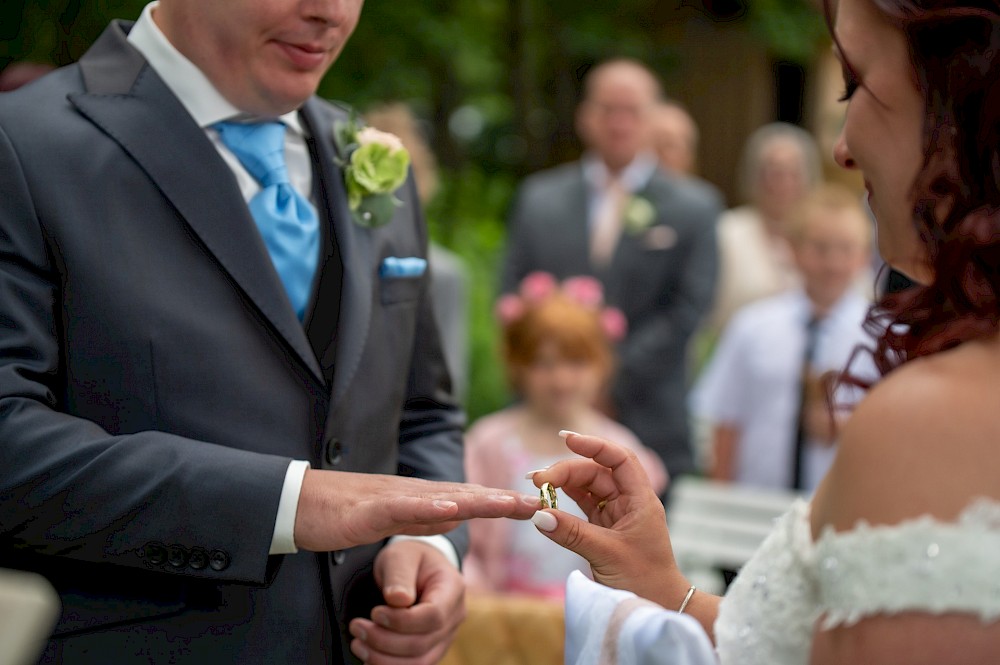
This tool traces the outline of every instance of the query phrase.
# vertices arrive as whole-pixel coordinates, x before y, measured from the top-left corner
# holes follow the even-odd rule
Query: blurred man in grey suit
[[[348,114],[313,95],[358,22],[363,0],[162,0],[148,6],[136,24],[114,22],[80,61],[20,90],[0,96],[0,521],[0,566],[40,573],[55,585],[63,611],[42,660],[61,663],[322,663],[360,661],[421,665],[441,658],[463,616],[464,585],[457,565],[467,539],[455,520],[476,515],[529,517],[538,504],[508,494],[427,480],[462,480],[461,412],[454,404],[427,293],[426,234],[412,179],[395,192],[401,201],[377,229],[353,219],[333,130]]]
[[[619,347],[620,367],[611,394],[615,416],[637,434],[644,444],[658,451],[673,476],[694,471],[685,403],[686,383],[686,348],[690,336],[711,304],[716,278],[715,222],[722,206],[717,193],[706,185],[669,176],[659,169],[651,147],[652,118],[662,94],[655,76],[639,62],[616,59],[592,69],[585,82],[585,95],[577,114],[577,130],[587,150],[582,160],[531,176],[522,185],[512,212],[502,289],[514,291],[521,279],[534,270],[544,270],[562,278],[574,275],[594,275],[604,283],[609,302],[621,308],[629,322],[628,335]]]

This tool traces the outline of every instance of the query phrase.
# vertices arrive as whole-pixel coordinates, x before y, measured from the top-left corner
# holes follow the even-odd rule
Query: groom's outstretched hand
[[[460,483],[437,482],[396,476],[315,470],[310,469],[305,473],[299,497],[294,528],[295,543],[298,548],[314,551],[330,551],[378,542],[392,535],[431,535],[445,533],[455,528],[461,521],[473,518],[503,518],[528,519],[540,505],[539,498],[516,492]]]
[[[382,591],[386,604],[373,609],[370,619],[354,619],[349,626],[352,637],[351,650],[361,660],[369,665],[428,665],[438,662],[444,655],[465,615],[464,596],[464,581],[460,572],[437,548],[419,541],[402,540],[391,543],[381,550],[375,561],[374,573],[376,581]]]
[[[590,562],[595,581],[612,587],[627,590],[671,608],[679,605],[687,586],[674,561],[662,502],[653,490],[636,454],[605,439],[563,432],[569,449],[583,457],[559,462],[545,470],[534,472],[531,478],[537,487],[548,481],[575,501],[588,517],[589,523],[563,511],[546,509],[537,513],[532,519],[539,531],[558,544],[579,554]]]

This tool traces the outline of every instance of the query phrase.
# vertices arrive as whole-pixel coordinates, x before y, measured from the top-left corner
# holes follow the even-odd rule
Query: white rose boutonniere
[[[652,203],[647,199],[639,195],[634,195],[626,204],[623,215],[623,222],[625,230],[632,235],[636,235],[648,229],[656,220],[657,215],[656,210]]]
[[[343,170],[349,205],[355,222],[364,227],[372,228],[384,225],[391,221],[394,208],[402,204],[394,194],[406,181],[410,160],[409,154],[397,136],[368,127],[359,128],[356,116],[352,115],[346,122],[338,122],[334,129],[334,137],[341,154],[340,166]]]

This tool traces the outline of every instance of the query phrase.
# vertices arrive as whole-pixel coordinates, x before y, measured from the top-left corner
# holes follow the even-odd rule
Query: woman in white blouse
[[[791,124],[778,122],[759,127],[747,140],[740,165],[739,182],[745,204],[727,211],[719,219],[717,230],[719,253],[719,278],[714,307],[707,321],[713,336],[719,334],[736,311],[749,303],[795,288],[800,282],[787,234],[791,214],[804,197],[820,183],[821,165],[816,142],[808,132]]]

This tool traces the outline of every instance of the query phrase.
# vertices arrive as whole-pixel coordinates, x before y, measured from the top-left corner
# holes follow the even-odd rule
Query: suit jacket
[[[352,223],[332,140],[332,123],[346,113],[314,98],[300,111],[310,134],[325,248],[305,326],[296,319],[234,178],[210,141],[126,38],[127,24],[112,24],[82,60],[0,100],[0,469],[0,566],[39,572],[53,581],[64,609],[44,661],[72,663],[351,662],[346,622],[381,600],[370,577],[379,544],[336,553],[267,556],[285,472],[290,459],[309,460],[314,468],[462,479],[461,413],[453,402],[426,291],[426,277],[380,279],[379,264],[385,257],[425,257],[427,239],[412,180],[399,192],[404,204],[386,227],[368,230]],[[465,550],[464,531],[450,534],[461,554]]]
[[[673,476],[695,469],[689,441],[686,404],[686,348],[691,335],[712,303],[717,269],[715,225],[722,203],[714,190],[700,183],[678,179],[657,170],[644,190],[636,193],[651,202],[657,217],[647,228],[635,232],[625,229],[609,266],[599,271],[590,263],[588,217],[588,191],[581,163],[572,163],[530,176],[520,188],[510,219],[508,246],[503,275],[504,292],[516,291],[520,279],[534,270],[544,270],[561,279],[576,275],[593,275],[604,283],[608,302],[622,309],[629,323],[629,331],[619,348],[619,370],[612,392],[619,419],[637,434],[642,443],[658,451]]]

